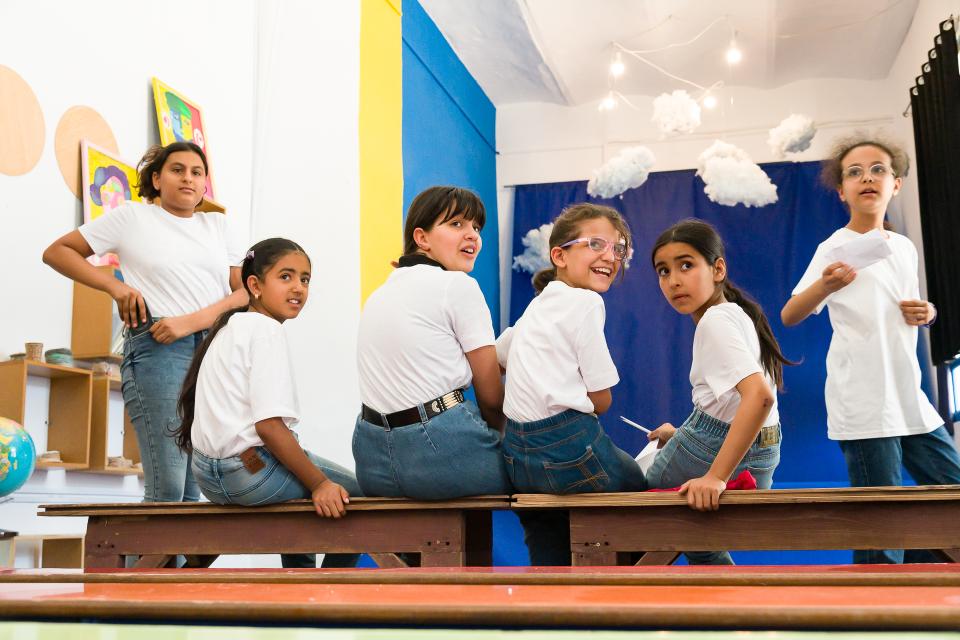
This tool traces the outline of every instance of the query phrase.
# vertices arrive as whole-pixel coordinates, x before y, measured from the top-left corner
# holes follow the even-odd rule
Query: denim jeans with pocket
[[[918,485],[960,484],[960,457],[950,435],[942,425],[930,433],[913,435],[837,441],[846,460],[851,487],[900,486],[902,482],[901,466],[905,466]],[[899,564],[905,562],[940,562],[933,554],[925,550],[860,550],[854,550],[853,563],[884,564]]]
[[[135,328],[128,329],[124,344],[124,355],[121,367],[122,391],[125,407],[136,433],[144,475],[144,502],[165,502],[198,501],[200,494],[190,468],[190,455],[180,450],[175,441],[173,433],[179,426],[177,403],[183,382],[195,351],[208,332],[202,331],[186,336],[170,344],[161,344],[155,340],[149,330],[152,319]]]
[[[197,451],[193,452],[192,469],[201,491],[212,503],[254,506],[272,504],[298,499],[311,499],[311,491],[264,446],[255,448],[265,466],[253,474],[247,470],[240,456],[221,459],[211,458]],[[363,495],[353,473],[343,467],[304,450],[310,461],[332,481],[344,487],[352,498]],[[360,554],[326,554],[322,566],[326,568],[355,567]],[[316,567],[314,554],[281,554],[282,563],[285,568]]]
[[[697,407],[657,455],[645,476],[651,488],[671,488],[678,487],[688,480],[701,477],[708,472],[726,438],[730,425],[705,413]],[[780,437],[773,443],[761,447],[759,435],[730,477],[735,477],[744,470],[749,470],[756,480],[759,489],[769,489],[772,485],[774,472],[780,460]],[[685,553],[689,564],[734,564],[728,552],[689,552]]]
[[[633,457],[618,448],[604,431],[596,415],[570,409],[540,421],[521,423],[508,420],[503,446],[503,455],[510,478],[518,492],[530,493],[570,494],[596,492],[642,491],[648,489],[643,472]],[[532,566],[562,566],[570,564],[571,558],[568,515],[566,511],[519,511]]]
[[[400,497],[427,500],[451,499],[465,496],[511,494],[512,490],[500,452],[500,434],[485,423],[474,401],[467,400],[434,417],[407,425],[385,428],[357,417],[352,444],[359,485],[367,496]]]

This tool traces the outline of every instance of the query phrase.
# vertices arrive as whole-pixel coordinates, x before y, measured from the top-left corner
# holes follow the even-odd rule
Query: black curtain
[[[910,92],[916,153],[921,223],[924,247],[928,297],[938,307],[938,319],[930,330],[932,359],[936,363],[950,362],[960,353],[960,297],[956,294],[960,283],[960,73],[955,23],[952,18],[940,23],[940,32],[934,39],[935,47],[928,52],[928,59]]]

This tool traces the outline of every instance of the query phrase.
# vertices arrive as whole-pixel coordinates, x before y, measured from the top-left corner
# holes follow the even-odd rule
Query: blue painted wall
[[[416,0],[403,0],[402,33],[403,114],[402,127],[404,195],[404,213],[418,192],[433,185],[447,184],[470,188],[481,196],[487,211],[487,221],[482,233],[483,247],[471,275],[478,280],[495,322],[499,322],[499,251],[496,197],[495,107],[456,55],[435,25]]]

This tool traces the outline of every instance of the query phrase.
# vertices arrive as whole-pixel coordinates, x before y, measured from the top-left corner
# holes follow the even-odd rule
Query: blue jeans
[[[508,420],[503,446],[503,455],[511,481],[519,492],[561,494],[628,491],[646,491],[647,485],[643,473],[633,457],[615,446],[603,429],[596,415],[570,409],[556,415],[539,421],[523,423]],[[535,566],[562,566],[570,564],[571,556],[568,513],[564,511],[547,511],[532,510],[518,512],[525,534],[531,564]]]
[[[708,472],[724,441],[730,425],[695,408],[692,413],[657,455],[646,476],[651,488],[669,488],[678,487],[688,480],[701,477]],[[772,487],[773,474],[780,460],[780,442],[761,447],[758,437],[732,474],[733,478],[744,470],[748,470],[755,477],[759,489],[768,489]],[[734,564],[728,552],[685,552],[689,564]]]
[[[135,428],[144,475],[145,488],[144,501],[151,502],[198,501],[200,494],[190,469],[190,455],[180,450],[174,439],[173,433],[179,426],[176,405],[186,373],[191,363],[194,352],[206,335],[206,331],[198,332],[169,344],[157,343],[149,332],[153,320],[127,331],[121,368],[122,394],[128,415]]]
[[[960,457],[948,432],[942,426],[929,433],[906,436],[837,441],[845,457],[851,485],[855,487],[886,486],[898,486],[902,484],[901,466],[905,466],[918,485],[960,484]],[[903,550],[855,550],[853,555],[854,563],[891,563],[939,561],[928,550],[908,550],[905,555]]]
[[[385,428],[357,418],[352,444],[359,485],[367,496],[402,497],[426,500],[439,500],[474,495],[513,493],[500,453],[500,435],[496,430],[489,428],[472,401],[467,400],[428,420],[397,427]]]
[[[235,504],[251,506],[271,504],[297,499],[311,498],[311,493],[265,446],[255,449],[266,466],[255,473],[250,473],[244,466],[240,456],[221,459],[210,458],[197,451],[193,451],[192,470],[202,492],[211,502],[219,504]],[[363,496],[352,472],[305,450],[306,457],[332,481],[344,487],[352,497]],[[359,554],[327,554],[322,564],[323,568],[354,567],[359,559]],[[315,556],[311,554],[281,554],[282,563],[285,568],[315,567]]]

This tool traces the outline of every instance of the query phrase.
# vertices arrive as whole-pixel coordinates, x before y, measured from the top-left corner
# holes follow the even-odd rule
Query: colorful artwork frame
[[[177,141],[195,142],[204,152],[209,166],[211,162],[201,108],[197,104],[155,77],[152,83],[160,140],[160,144],[164,146]],[[208,170],[205,198],[209,200],[215,200],[213,178]]]
[[[115,153],[99,146],[85,139],[81,139],[81,169],[82,175],[81,184],[83,195],[83,223],[88,223],[128,200],[143,202],[136,189],[137,173],[134,166],[116,157]]]

